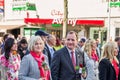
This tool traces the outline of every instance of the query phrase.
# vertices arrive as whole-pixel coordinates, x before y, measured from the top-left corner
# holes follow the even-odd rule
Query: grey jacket
[[[19,76],[19,80],[39,80],[40,78],[40,74],[37,62],[36,61],[32,56],[33,55],[29,54],[25,56],[24,56],[21,62],[19,74],[18,78]],[[48,60],[47,56],[43,55],[45,56],[46,63],[48,64]]]

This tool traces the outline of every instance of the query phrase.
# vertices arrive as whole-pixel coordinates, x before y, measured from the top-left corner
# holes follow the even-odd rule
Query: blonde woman
[[[44,48],[44,43],[40,36],[32,36],[29,41],[28,44],[28,49],[30,52],[28,55],[24,56],[21,62],[19,74],[19,80],[51,80],[50,77],[50,70],[49,68],[47,56],[45,56],[42,52]]]
[[[99,67],[99,80],[120,80],[120,75],[119,62],[116,57],[118,53],[117,43],[116,45],[116,43],[111,41],[112,42],[107,42],[104,47],[102,55],[100,60]]]
[[[96,49],[96,44],[95,40],[88,39],[90,40],[86,41],[86,43],[84,49],[84,53],[85,65],[87,69],[87,73],[86,80],[98,80],[98,59],[99,61]]]

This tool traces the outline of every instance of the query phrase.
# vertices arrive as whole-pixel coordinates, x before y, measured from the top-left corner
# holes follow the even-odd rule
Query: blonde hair
[[[117,45],[116,42],[110,41],[108,42],[104,45],[104,47],[103,52],[101,56],[101,57],[100,61],[101,60],[104,58],[108,58],[110,60],[115,59],[118,63],[118,61],[115,55],[114,54],[115,49]]]
[[[44,49],[44,43],[41,37],[39,36],[33,36],[29,39],[28,44],[28,49],[29,51],[33,51],[35,49],[33,47],[38,40],[40,40],[40,42],[42,42],[43,49],[42,50]]]
[[[91,54],[92,51],[92,47],[95,41],[94,39],[90,39],[86,41],[84,49],[84,50],[88,55],[90,58],[92,53]]]

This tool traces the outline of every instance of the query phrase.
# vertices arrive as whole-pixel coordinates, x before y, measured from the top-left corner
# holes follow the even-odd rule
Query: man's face
[[[79,44],[81,47],[84,46],[84,42],[82,41],[80,41]]]
[[[66,45],[70,50],[74,50],[74,49],[77,45],[77,38],[75,34],[68,34],[66,38]]]
[[[51,39],[53,47],[54,46],[56,45],[56,37],[54,35]]]

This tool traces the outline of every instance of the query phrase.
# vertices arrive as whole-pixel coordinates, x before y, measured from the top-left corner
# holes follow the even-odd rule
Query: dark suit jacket
[[[51,54],[49,50],[49,48],[45,43],[45,46],[43,52],[48,58],[49,64],[50,66],[51,64],[51,60],[52,62],[51,55]],[[54,47],[53,50],[55,51]]]
[[[69,53],[66,47],[63,48],[55,52],[54,55],[51,65],[51,69],[52,79],[55,80],[81,80],[80,76],[81,75],[77,73],[79,72],[75,70],[73,66],[72,61],[70,57]],[[76,57],[76,65],[79,65],[77,58],[77,54]]]
[[[102,59],[99,64],[99,80],[116,80],[116,73],[115,73],[114,67],[112,65],[108,59]],[[119,72],[119,79],[118,80],[120,80],[120,72]],[[119,71],[120,71],[120,70]]]

